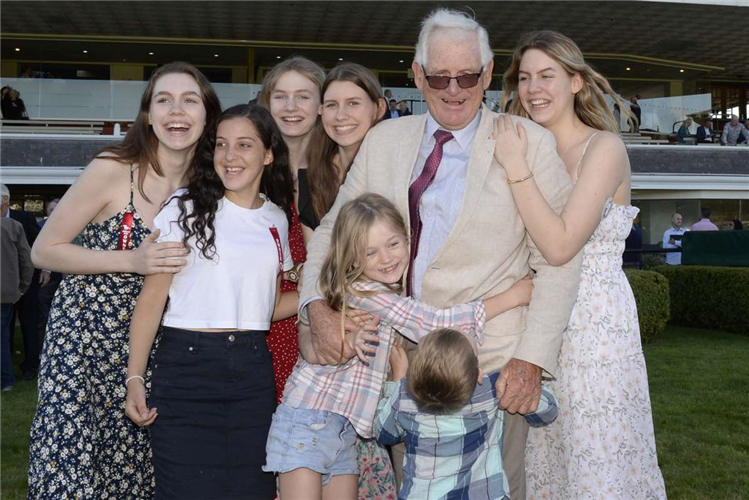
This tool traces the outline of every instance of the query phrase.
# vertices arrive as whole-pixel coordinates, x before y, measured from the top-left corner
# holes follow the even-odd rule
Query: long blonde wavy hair
[[[529,118],[529,114],[525,110],[518,95],[519,71],[521,60],[526,51],[530,49],[540,50],[560,64],[570,76],[579,75],[583,83],[581,90],[574,95],[574,110],[579,119],[585,124],[595,129],[619,133],[619,127],[609,106],[603,95],[608,93],[626,116],[631,125],[634,121],[634,115],[612,89],[607,79],[586,63],[581,51],[574,41],[558,32],[545,30],[527,33],[523,35],[514,51],[511,62],[503,77],[504,93],[501,104],[501,109],[507,109],[507,113]],[[506,108],[511,98],[510,109]]]
[[[347,309],[346,295],[350,294],[362,297],[374,295],[378,293],[401,293],[403,288],[401,282],[388,286],[388,290],[381,292],[367,292],[354,289],[353,283],[367,279],[363,274],[366,262],[369,230],[378,221],[384,222],[407,237],[406,225],[402,216],[391,201],[380,195],[373,193],[366,193],[343,205],[335,221],[329,250],[321,270],[320,289],[322,295],[332,309],[341,312],[341,337],[345,337],[344,323]]]

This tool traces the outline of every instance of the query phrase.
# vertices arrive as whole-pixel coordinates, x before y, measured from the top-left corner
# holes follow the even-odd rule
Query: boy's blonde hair
[[[321,293],[331,308],[341,312],[341,336],[346,335],[343,326],[345,320],[346,302],[346,294],[361,296],[373,295],[379,292],[368,293],[356,290],[352,286],[354,282],[362,280],[366,262],[369,230],[378,221],[384,222],[403,235],[408,241],[405,221],[393,203],[384,197],[374,193],[366,193],[343,205],[337,216],[332,233],[329,251],[321,269],[320,286]],[[401,293],[403,288],[401,283],[389,285],[388,293]]]
[[[479,373],[478,359],[468,338],[462,333],[456,330],[446,328],[432,331],[421,341],[410,365],[407,380],[407,391],[418,406],[419,411],[436,415],[455,413],[468,403],[475,390]]]

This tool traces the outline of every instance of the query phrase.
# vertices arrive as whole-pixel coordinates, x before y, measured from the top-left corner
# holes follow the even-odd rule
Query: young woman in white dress
[[[545,201],[526,162],[527,139],[522,125],[514,127],[508,115],[500,115],[495,122],[496,158],[505,170],[520,214],[531,237],[549,263],[561,266],[583,249],[582,274],[577,300],[562,343],[556,380],[551,384],[560,402],[560,416],[551,426],[530,430],[526,453],[527,499],[659,499],[667,497],[657,460],[647,377],[634,298],[621,266],[624,243],[638,209],[630,205],[630,167],[626,149],[618,134],[614,116],[603,95],[606,91],[625,110],[604,77],[588,66],[575,42],[556,32],[542,31],[524,35],[515,51],[509,68],[504,76],[505,94],[503,109],[515,91],[509,112],[532,119],[550,130],[556,138],[557,150],[576,186],[561,214],[556,214]]]

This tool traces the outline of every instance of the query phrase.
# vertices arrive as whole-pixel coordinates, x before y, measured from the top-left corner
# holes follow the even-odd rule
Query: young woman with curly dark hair
[[[214,130],[212,157],[203,158],[191,175],[186,189],[177,191],[155,219],[154,225],[161,230],[162,240],[183,242],[189,250],[187,266],[178,274],[156,274],[147,277],[134,311],[131,327],[128,379],[140,379],[146,368],[149,353],[161,321],[164,332],[154,358],[152,394],[147,406],[145,388],[138,381],[128,384],[126,414],[139,426],[150,426],[156,477],[157,499],[250,498],[274,498],[276,482],[272,474],[262,473],[265,444],[276,402],[273,367],[266,339],[271,322],[297,313],[298,292],[280,293],[281,274],[293,266],[287,239],[293,193],[287,145],[269,112],[259,106],[237,105],[223,112]]]

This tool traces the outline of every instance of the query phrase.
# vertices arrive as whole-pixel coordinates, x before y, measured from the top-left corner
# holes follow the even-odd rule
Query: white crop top
[[[195,236],[188,241],[190,249],[186,266],[174,276],[169,293],[169,301],[162,325],[178,328],[211,329],[269,330],[275,304],[277,276],[279,272],[288,270],[293,266],[288,241],[288,223],[285,213],[276,205],[262,195],[264,202],[263,207],[256,209],[245,209],[223,198],[219,201],[214,223],[216,236],[215,243],[216,253],[211,260],[205,258],[196,247]],[[181,242],[184,234],[177,223],[180,213],[177,199],[173,197],[154,219],[154,229],[161,229],[158,242]],[[188,213],[192,210],[192,202],[186,202]],[[186,190],[180,189],[171,196],[181,195]],[[271,229],[275,228],[278,235],[278,243]]]

